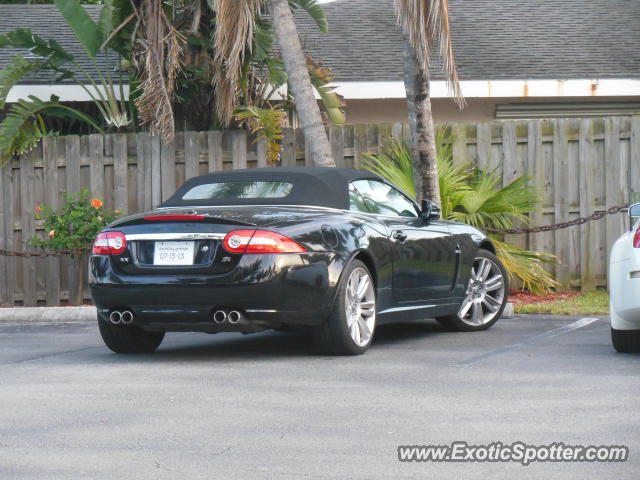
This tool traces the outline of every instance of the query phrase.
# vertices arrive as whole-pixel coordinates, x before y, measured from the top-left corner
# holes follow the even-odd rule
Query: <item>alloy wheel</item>
[[[458,313],[458,317],[467,324],[473,326],[480,326],[491,322],[499,312],[504,301],[505,297],[505,280],[502,272],[496,263],[489,259],[484,257],[478,257],[474,259],[471,275],[467,289],[465,298]]]
[[[375,326],[375,293],[372,280],[368,272],[363,267],[357,267],[351,273],[347,285],[345,300],[345,311],[347,322],[347,327],[351,337],[355,344],[361,347],[366,346],[371,340]]]

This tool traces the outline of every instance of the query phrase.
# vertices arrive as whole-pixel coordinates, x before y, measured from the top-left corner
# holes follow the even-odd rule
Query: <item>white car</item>
[[[640,203],[629,206],[629,214],[632,227],[614,243],[610,257],[609,274],[610,306],[611,331],[613,347],[619,352],[640,352],[640,222],[635,221],[640,217]]]

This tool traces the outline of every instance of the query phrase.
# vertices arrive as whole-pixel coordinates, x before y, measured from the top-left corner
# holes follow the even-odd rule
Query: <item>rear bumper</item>
[[[318,325],[326,319],[333,306],[340,269],[340,263],[332,252],[274,255],[245,255],[233,271],[220,275],[128,275],[122,275],[113,269],[108,257],[96,255],[90,259],[90,281],[91,295],[101,317],[106,320],[109,312],[116,309],[130,309],[134,314],[134,323],[144,328],[171,331],[253,331],[285,325],[302,326]],[[240,310],[243,314],[243,321],[235,325],[215,325],[211,318],[212,312],[219,310]]]

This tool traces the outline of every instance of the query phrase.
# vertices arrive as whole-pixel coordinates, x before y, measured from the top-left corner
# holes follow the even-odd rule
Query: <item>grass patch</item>
[[[609,296],[607,290],[596,290],[595,292],[585,293],[561,293],[551,294],[545,297],[537,297],[529,295],[520,295],[516,293],[512,298],[516,313],[523,314],[541,314],[564,315],[593,315],[608,314],[609,310]]]

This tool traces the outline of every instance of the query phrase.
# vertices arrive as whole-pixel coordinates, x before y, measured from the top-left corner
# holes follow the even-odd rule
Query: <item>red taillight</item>
[[[634,235],[633,242],[634,249],[635,248],[640,248],[640,228],[639,226]]]
[[[96,238],[93,245],[93,254],[103,255],[116,254],[120,254],[124,252],[126,248],[126,240],[125,235],[121,232],[113,232],[101,232]]]
[[[181,221],[198,220],[202,220],[207,217],[204,215],[192,215],[169,214],[165,215],[160,215],[150,216],[144,217],[145,220],[150,221]]]
[[[224,248],[231,253],[304,253],[308,251],[295,241],[278,233],[260,230],[235,230],[226,235],[223,242]]]

